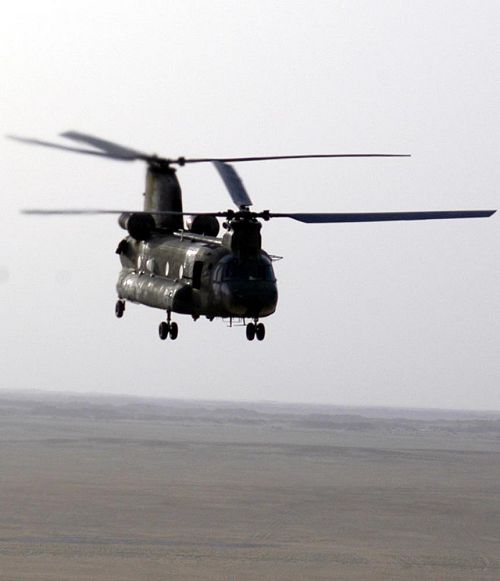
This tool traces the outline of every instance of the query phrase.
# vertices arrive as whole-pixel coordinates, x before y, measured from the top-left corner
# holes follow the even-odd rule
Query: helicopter
[[[253,203],[232,163],[270,160],[324,158],[410,157],[407,154],[373,153],[316,154],[219,158],[166,158],[148,154],[82,132],[66,131],[60,136],[93,148],[83,148],[12,135],[7,137],[24,143],[127,162],[139,160],[147,164],[143,209],[139,211],[116,209],[25,209],[22,213],[33,215],[74,215],[117,214],[119,226],[129,234],[120,241],[116,250],[121,262],[121,269],[116,287],[118,296],[114,314],[120,319],[124,314],[127,302],[136,303],[166,311],[166,319],[159,324],[158,333],[161,340],[178,338],[178,324],[172,320],[172,313],[190,315],[194,321],[202,317],[212,320],[216,318],[228,319],[231,327],[235,321],[246,328],[246,339],[262,341],[267,333],[262,320],[275,312],[278,300],[277,283],[272,263],[276,258],[262,249],[261,224],[272,219],[287,218],[308,224],[471,218],[490,217],[497,210],[351,213],[280,213],[252,210]],[[182,192],[175,168],[194,163],[211,163],[218,172],[236,208],[217,212],[187,212],[183,210]],[[224,234],[219,236],[220,226],[219,219],[223,219]]]

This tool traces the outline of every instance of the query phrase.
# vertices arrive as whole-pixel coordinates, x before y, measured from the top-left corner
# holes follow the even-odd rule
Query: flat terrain
[[[500,415],[370,409],[343,409],[334,407],[174,401],[111,397],[0,393],[0,576],[1,580],[209,580],[402,579],[465,580],[500,579]]]

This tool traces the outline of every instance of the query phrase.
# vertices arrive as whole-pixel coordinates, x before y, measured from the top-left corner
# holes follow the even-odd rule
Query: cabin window
[[[201,277],[203,266],[203,262],[201,261],[195,261],[193,269],[193,288],[196,289],[200,289],[201,285]]]

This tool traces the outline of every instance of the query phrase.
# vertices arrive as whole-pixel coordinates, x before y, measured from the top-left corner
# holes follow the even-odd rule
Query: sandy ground
[[[25,394],[21,396],[0,392],[0,580],[185,580],[424,579],[443,580],[500,579],[500,415],[376,410],[199,402],[193,403],[152,400]]]

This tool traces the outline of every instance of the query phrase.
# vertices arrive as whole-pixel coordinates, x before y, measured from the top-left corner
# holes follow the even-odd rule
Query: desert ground
[[[142,398],[4,391],[0,393],[0,577],[3,581],[40,580],[303,580],[307,579],[496,580],[500,578],[500,413],[370,409],[260,403],[192,402]]]

